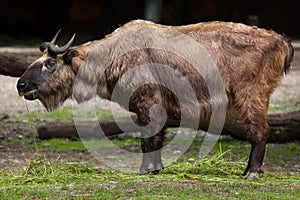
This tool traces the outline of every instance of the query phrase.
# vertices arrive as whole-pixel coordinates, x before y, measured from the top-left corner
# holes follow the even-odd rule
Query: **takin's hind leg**
[[[256,180],[259,178],[259,174],[263,173],[264,172],[262,168],[264,158],[266,149],[266,146],[269,134],[269,128],[267,124],[263,126],[259,127],[257,127],[258,123],[257,125],[250,125],[249,129],[247,132],[247,138],[251,145],[251,150],[249,159],[248,164],[245,171],[243,175],[243,178],[249,180]]]
[[[246,169],[242,177],[249,180],[255,180],[259,178],[259,174],[263,173],[262,167],[265,154],[267,141],[269,136],[269,126],[267,122],[267,113],[269,98],[260,94],[258,90],[250,90],[253,92],[248,91],[248,92],[243,94],[241,92],[237,97],[238,100],[235,105],[237,109],[241,112],[241,116],[243,121],[243,127],[246,134],[247,138],[251,145],[251,151]]]

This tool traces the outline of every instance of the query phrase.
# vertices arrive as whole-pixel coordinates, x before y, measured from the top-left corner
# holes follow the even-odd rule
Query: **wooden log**
[[[74,122],[53,122],[41,125],[37,129],[39,136],[40,139],[58,138],[62,138],[79,137],[78,132],[84,132],[85,133],[80,135],[81,138],[99,138],[100,129],[99,125],[95,124],[98,123],[98,122],[92,121],[82,121],[84,122],[77,123],[75,127]],[[111,120],[106,120],[108,121],[99,122],[100,123],[101,128],[107,136],[115,135],[123,133],[123,132],[118,126],[115,121]]]
[[[37,128],[38,133],[40,139],[47,139],[56,137],[62,138],[79,137],[78,132],[80,132],[80,138],[99,138],[100,132],[103,131],[106,136],[111,136],[120,134],[125,133],[112,118],[111,120],[99,121],[88,121],[76,122],[76,126],[73,121],[63,122],[52,122],[41,125]],[[118,122],[121,127],[125,127],[127,132],[135,132],[140,131],[132,126],[130,126],[128,119],[119,119]],[[172,127],[176,127],[180,126],[176,122],[172,120],[167,120],[167,127],[171,128]],[[132,116],[133,122],[137,123],[137,116]],[[101,126],[101,130],[100,129]]]
[[[295,111],[295,112],[276,114],[272,114],[268,115],[271,129],[271,133],[269,140],[273,142],[282,142],[296,140],[300,140],[300,111]]]
[[[277,113],[269,114],[268,117],[268,122],[270,127],[270,131],[269,142],[285,142],[297,140],[300,140],[300,110],[298,111],[286,113]],[[246,140],[246,136],[243,131],[240,123],[235,121],[227,121],[229,122],[225,124],[222,134],[229,135],[234,138],[242,140]]]
[[[46,139],[56,137],[78,137],[78,134],[76,128],[80,130],[81,134],[83,132],[85,133],[80,135],[81,138],[99,138],[99,125],[106,136],[110,136],[120,134],[124,132],[117,124],[114,120],[107,120],[105,121],[96,122],[94,121],[88,121],[77,123],[75,128],[74,122],[49,123],[41,125],[37,128],[39,135],[39,139]],[[285,142],[297,140],[300,140],[300,110],[295,112],[274,114],[269,115],[270,132],[269,142]],[[225,135],[229,135],[234,138],[241,140],[246,140],[246,136],[243,131],[240,123],[235,121],[229,121],[225,125],[222,134]],[[122,127],[126,127],[126,132],[137,132],[138,130],[133,127],[129,126],[129,122],[125,119],[121,120],[118,120]],[[172,120],[168,120],[166,124],[168,128],[174,127],[178,127],[179,124]],[[134,121],[137,121],[136,116],[134,116]]]
[[[35,52],[31,53],[10,53],[0,54],[0,74],[15,77],[19,77],[23,74],[30,64],[36,60],[40,54],[39,54]]]

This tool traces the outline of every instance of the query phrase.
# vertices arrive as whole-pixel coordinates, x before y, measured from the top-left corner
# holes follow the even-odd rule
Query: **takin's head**
[[[77,69],[74,64],[73,57],[80,57],[77,50],[70,48],[75,38],[75,33],[72,37],[64,46],[58,47],[55,42],[60,31],[60,29],[51,41],[52,42],[45,42],[40,45],[40,49],[43,53],[43,55],[30,65],[18,81],[17,84],[17,88],[20,96],[24,96],[28,100],[32,100],[39,99],[46,108],[46,109],[50,111],[56,108],[66,100],[70,96]]]

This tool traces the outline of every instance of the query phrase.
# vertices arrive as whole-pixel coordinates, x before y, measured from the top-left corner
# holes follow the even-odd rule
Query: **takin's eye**
[[[57,63],[55,59],[51,58],[47,60],[46,59],[44,66],[43,65],[43,70],[50,70],[51,71],[55,70]]]

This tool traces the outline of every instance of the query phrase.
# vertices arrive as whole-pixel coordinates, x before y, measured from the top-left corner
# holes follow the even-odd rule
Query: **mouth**
[[[30,90],[30,91],[23,93],[18,94],[21,96],[25,96],[23,97],[27,100],[34,100],[38,98],[39,96],[39,94],[38,89],[33,89],[35,90]]]

